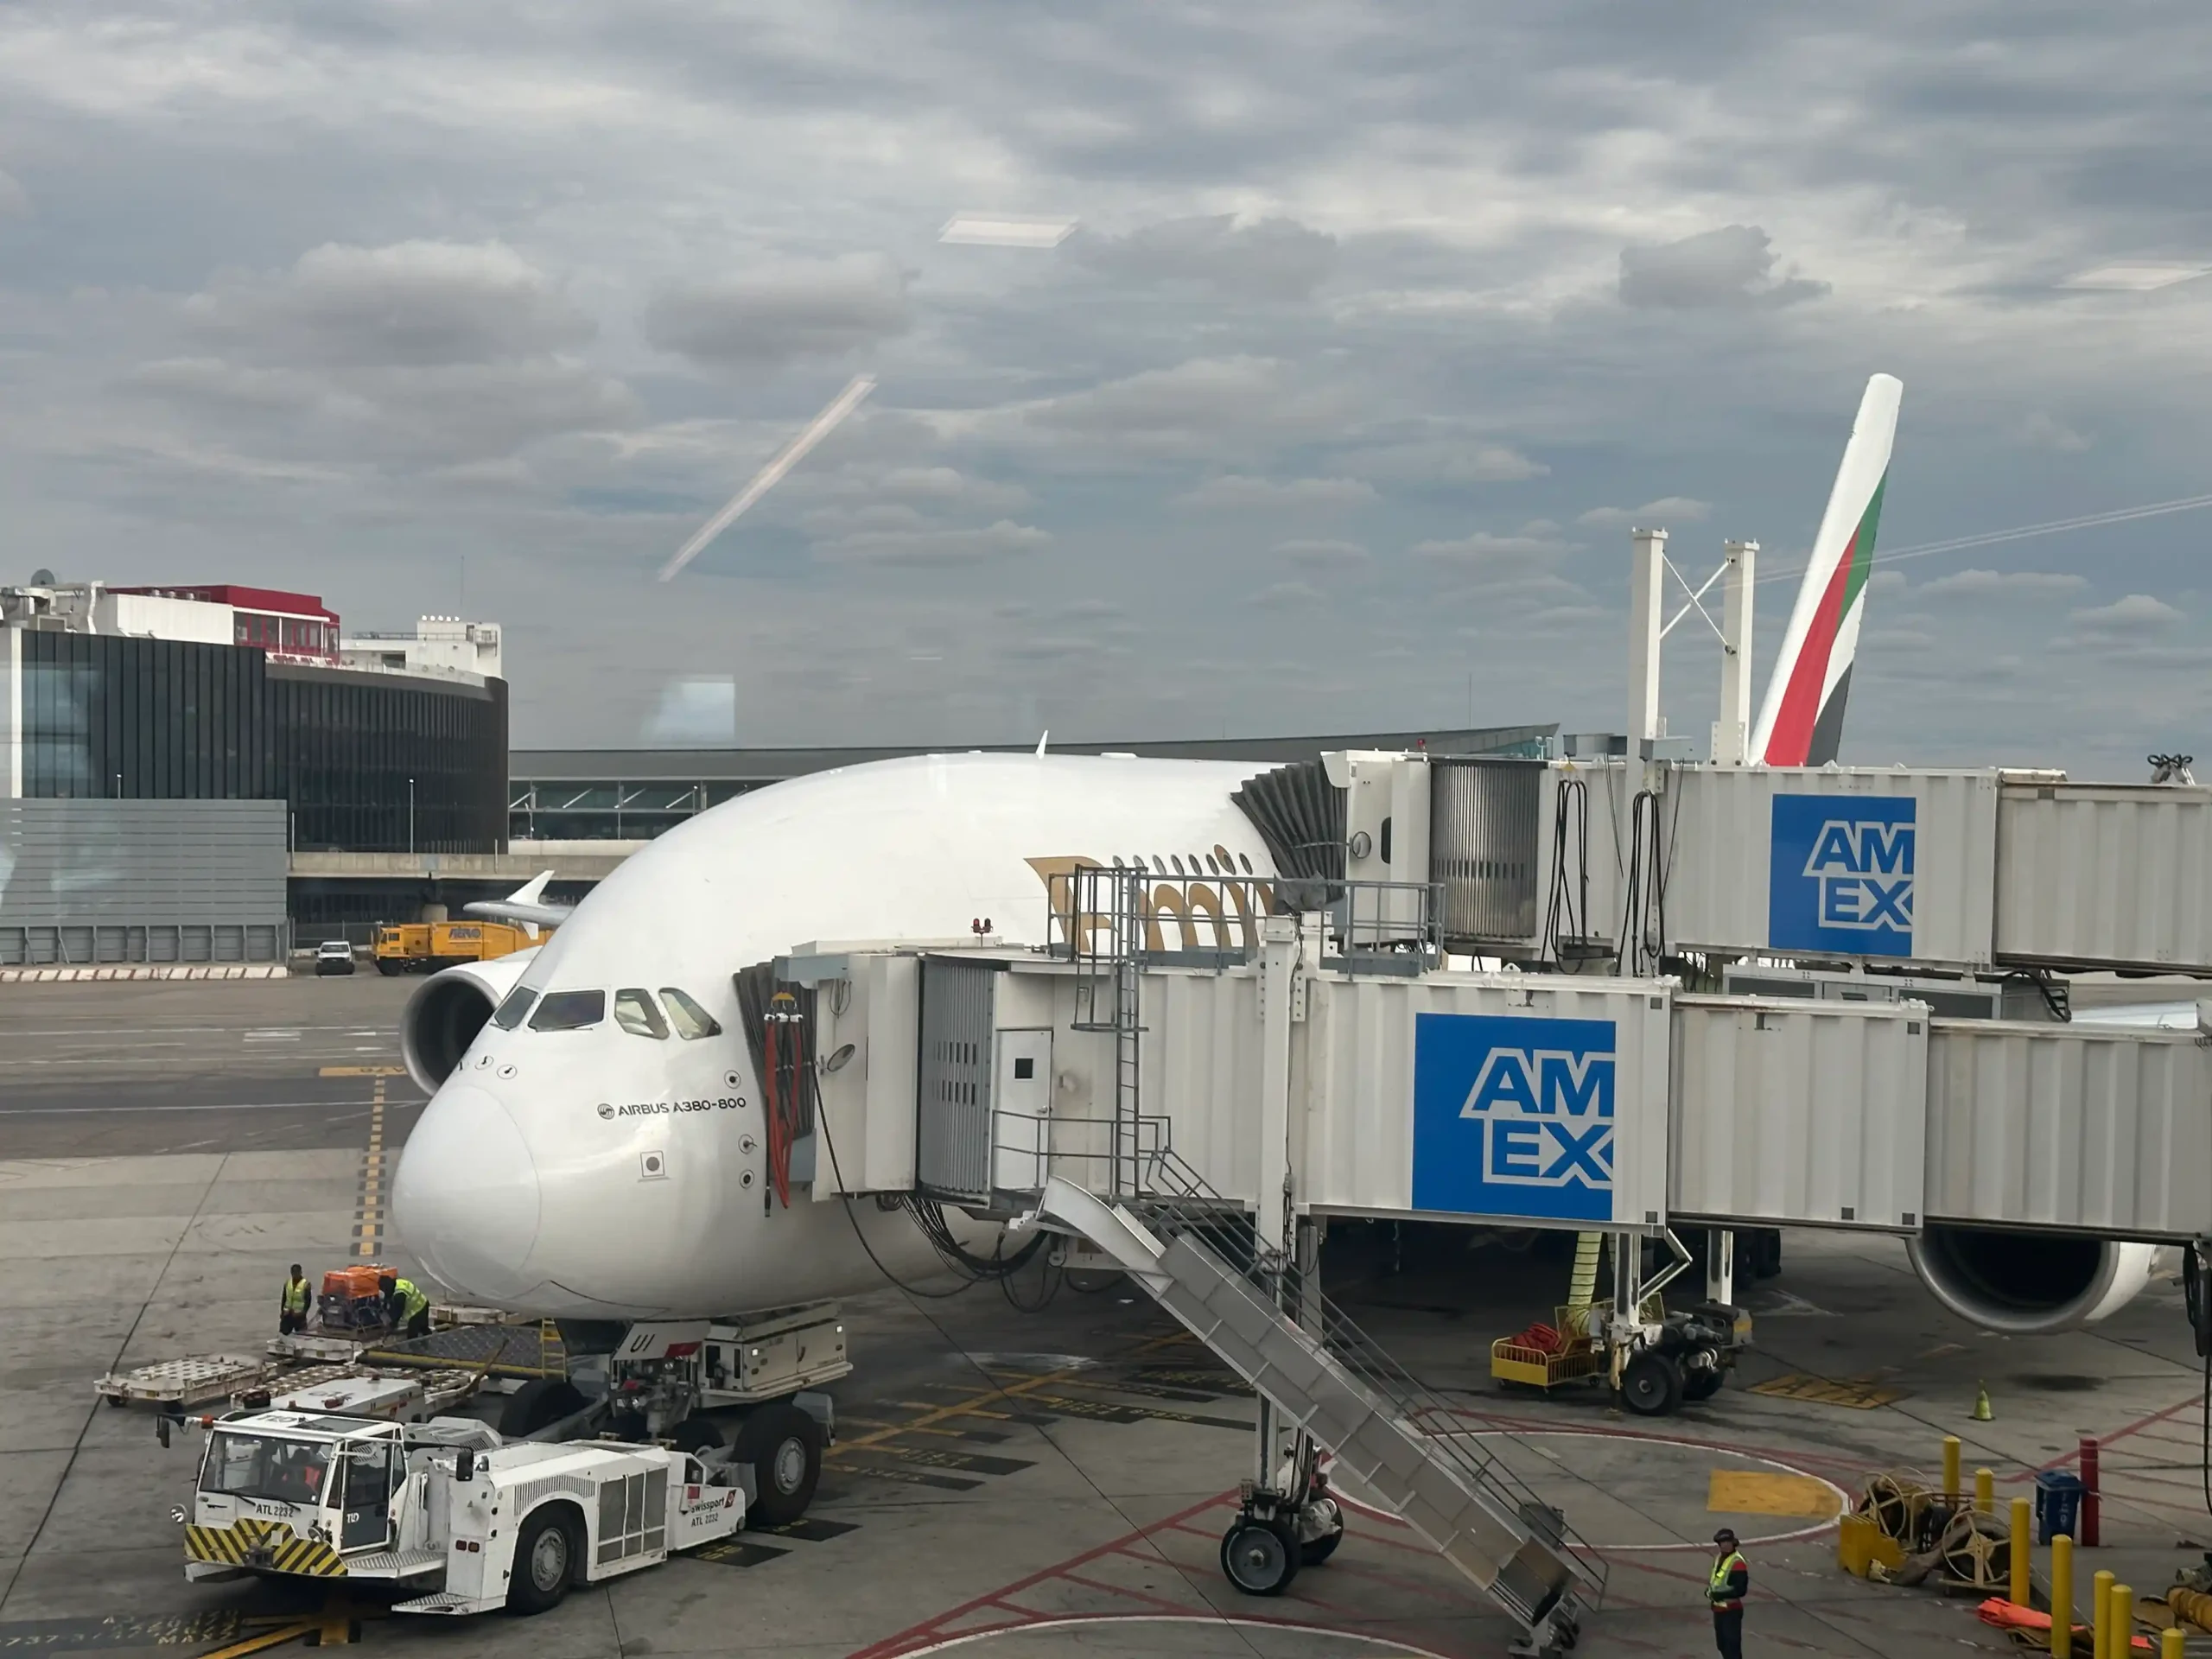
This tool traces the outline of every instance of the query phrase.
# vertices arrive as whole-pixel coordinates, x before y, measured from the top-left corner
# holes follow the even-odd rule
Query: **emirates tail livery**
[[[1782,766],[1824,766],[1837,757],[1902,394],[1902,383],[1894,376],[1876,373],[1868,381],[1791,615],[1783,648],[1754,728],[1750,754],[1752,763]]]

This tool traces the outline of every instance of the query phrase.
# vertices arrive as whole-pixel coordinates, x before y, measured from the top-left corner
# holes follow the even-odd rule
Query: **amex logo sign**
[[[1774,948],[1822,950],[1853,956],[1906,957],[1912,955],[1916,874],[1916,800],[1908,797],[1866,798],[1779,794],[1773,799],[1770,874],[1769,943]]]
[[[1415,1019],[1413,1200],[1415,1209],[1516,1218],[1605,1222],[1613,1218],[1616,1026],[1609,1020],[1421,1013]]]

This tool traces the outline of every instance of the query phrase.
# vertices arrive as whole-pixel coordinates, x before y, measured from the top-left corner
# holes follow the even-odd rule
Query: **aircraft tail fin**
[[[1837,758],[1902,392],[1902,383],[1894,376],[1877,373],[1868,381],[1755,727],[1751,748],[1751,762],[1771,766],[1822,766]]]

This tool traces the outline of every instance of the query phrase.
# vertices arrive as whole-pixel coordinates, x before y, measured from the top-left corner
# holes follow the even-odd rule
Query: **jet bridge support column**
[[[1268,917],[1262,923],[1260,997],[1262,1033],[1257,1190],[1253,1221],[1257,1251],[1276,1263],[1274,1302],[1294,1322],[1302,1322],[1306,1259],[1313,1224],[1294,1219],[1289,1141],[1293,982],[1300,956],[1300,938],[1294,917]],[[1262,1494],[1277,1491],[1287,1460],[1294,1485],[1306,1465],[1307,1441],[1303,1433],[1294,1430],[1286,1446],[1283,1421],[1264,1394],[1257,1399],[1252,1486]]]

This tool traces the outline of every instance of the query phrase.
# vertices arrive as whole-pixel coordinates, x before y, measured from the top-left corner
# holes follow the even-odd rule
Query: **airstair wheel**
[[[1266,1521],[1244,1514],[1231,1524],[1223,1539],[1220,1557],[1224,1573],[1237,1590],[1249,1595],[1271,1597],[1282,1594],[1296,1576],[1301,1563],[1301,1549],[1292,1529],[1281,1520]]]

